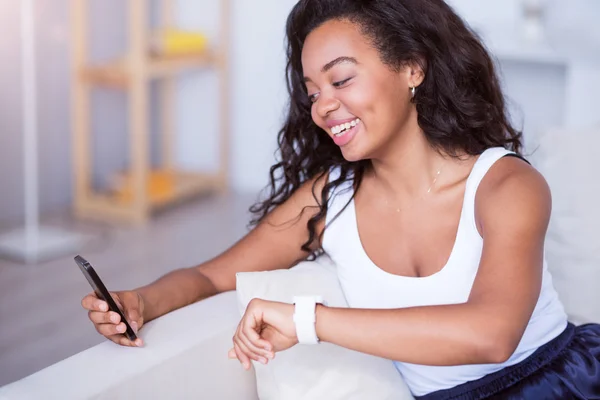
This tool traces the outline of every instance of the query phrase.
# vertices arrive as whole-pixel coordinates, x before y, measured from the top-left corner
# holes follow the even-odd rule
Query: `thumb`
[[[129,310],[127,315],[131,325],[132,329],[137,333],[142,324],[142,320],[139,312],[137,308],[133,308]]]
[[[112,292],[110,292],[110,294],[116,304],[121,311],[125,310],[124,309],[124,305],[118,293]]]
[[[132,329],[136,332],[140,329],[143,324],[143,317],[141,309],[141,304],[138,297],[136,293],[132,292],[123,292],[121,295],[122,302],[124,306],[126,312],[126,316],[131,325]]]

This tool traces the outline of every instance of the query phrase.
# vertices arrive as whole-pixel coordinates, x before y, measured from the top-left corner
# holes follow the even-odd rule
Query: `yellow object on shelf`
[[[194,32],[171,29],[165,29],[154,34],[152,42],[152,53],[163,56],[178,56],[192,54],[202,53],[207,50],[208,40],[207,36],[199,32]]]
[[[158,170],[150,172],[147,182],[147,192],[150,202],[155,203],[161,203],[169,200],[175,196],[176,182],[176,178],[175,174],[165,171]],[[133,193],[132,180],[129,175],[122,175],[117,178],[114,190],[114,194],[117,201],[123,204],[127,204],[133,202]]]

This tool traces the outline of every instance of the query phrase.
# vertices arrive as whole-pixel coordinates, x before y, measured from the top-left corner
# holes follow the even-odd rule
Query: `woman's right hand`
[[[81,303],[84,309],[88,310],[88,315],[90,319],[99,333],[115,343],[125,346],[137,347],[141,347],[143,343],[142,339],[138,337],[135,341],[129,340],[124,334],[126,328],[118,313],[110,311],[106,302],[98,298],[94,292],[92,292],[82,299]],[[143,324],[144,301],[140,294],[135,291],[124,291],[120,292],[110,292],[113,298],[127,319],[132,329],[137,333]]]

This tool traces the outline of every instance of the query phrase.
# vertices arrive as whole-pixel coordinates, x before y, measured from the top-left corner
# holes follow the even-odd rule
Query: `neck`
[[[373,176],[379,185],[391,196],[395,198],[417,198],[427,193],[429,189],[434,193],[442,178],[443,169],[449,164],[449,160],[431,147],[418,124],[415,116],[408,121],[406,125],[399,134],[395,136],[395,140],[385,146],[385,152],[371,159]]]

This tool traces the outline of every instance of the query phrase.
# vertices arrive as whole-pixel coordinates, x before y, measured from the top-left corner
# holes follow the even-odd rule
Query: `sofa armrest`
[[[245,371],[236,360],[228,360],[227,355],[233,334],[239,320],[235,292],[227,292],[173,312],[145,325],[140,333],[145,343],[144,348],[132,348],[122,347],[108,341],[82,352],[20,380],[0,388],[0,399],[91,399],[172,398],[257,399],[254,372]]]

